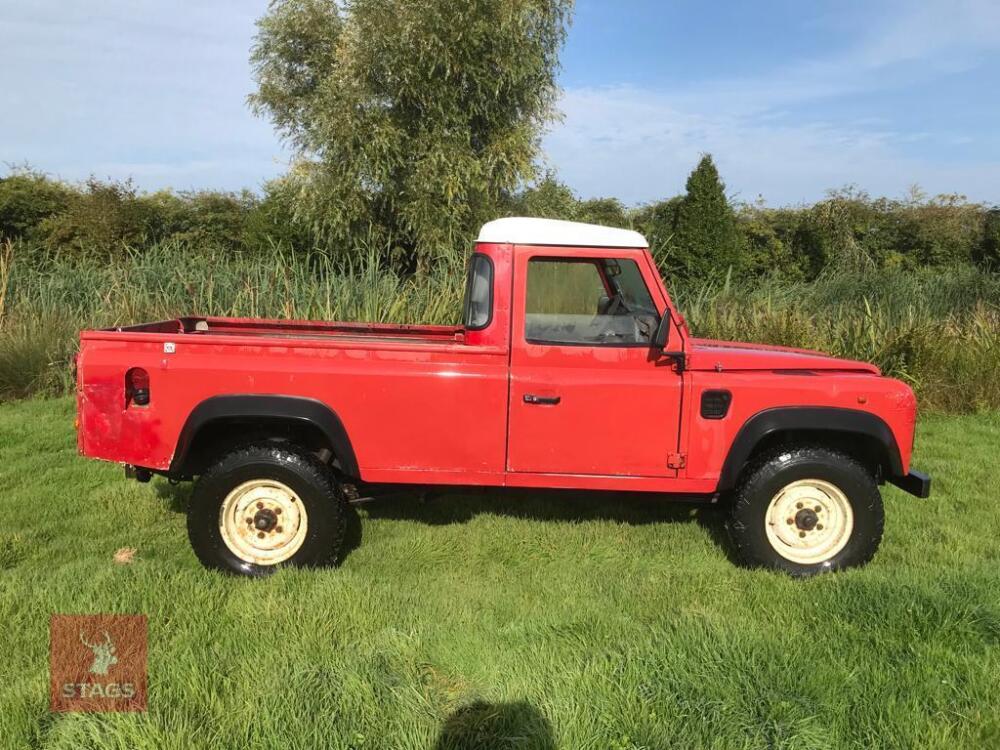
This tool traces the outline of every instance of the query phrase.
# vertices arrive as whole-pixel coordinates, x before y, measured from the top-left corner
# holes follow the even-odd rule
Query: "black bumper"
[[[889,477],[889,482],[910,494],[920,498],[926,498],[930,497],[931,479],[927,474],[912,470],[905,476]]]

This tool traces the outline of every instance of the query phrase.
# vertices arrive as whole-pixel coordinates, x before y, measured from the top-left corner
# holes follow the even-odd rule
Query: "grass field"
[[[884,546],[868,568],[806,581],[733,567],[727,556],[717,512],[643,498],[593,495],[465,493],[419,501],[405,495],[368,503],[362,509],[364,541],[337,571],[282,571],[266,581],[238,580],[202,570],[187,546],[183,520],[188,488],[125,482],[120,469],[75,457],[72,402],[64,399],[0,404],[0,624],[0,747],[271,748],[1000,748],[1000,505],[995,488],[1000,415],[933,417],[922,420],[915,463],[935,476],[934,498],[922,502],[886,487],[887,521]],[[48,710],[48,621],[51,613],[141,612],[149,615],[150,707],[146,714],[50,714]],[[112,555],[119,547],[137,547],[135,563],[117,566]]]

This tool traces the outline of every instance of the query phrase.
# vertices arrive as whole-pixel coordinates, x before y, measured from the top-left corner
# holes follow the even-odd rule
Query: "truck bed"
[[[365,479],[378,482],[393,481],[393,477],[421,476],[423,471],[454,472],[465,481],[498,481],[505,451],[508,348],[477,341],[475,333],[459,327],[195,317],[184,317],[144,324],[81,332],[81,346],[77,357],[79,448],[85,455],[160,471],[169,471],[185,425],[195,409],[217,397],[279,396],[323,404],[345,428]],[[148,404],[134,403],[128,394],[133,370],[148,381]],[[463,423],[477,426],[473,431],[458,429]]]
[[[368,341],[420,344],[448,344],[461,343],[464,338],[464,329],[457,326],[430,326],[375,323],[353,323],[205,317],[183,317],[177,319],[105,329],[106,332],[192,335],[201,337],[222,336],[232,337],[330,340],[363,342]]]

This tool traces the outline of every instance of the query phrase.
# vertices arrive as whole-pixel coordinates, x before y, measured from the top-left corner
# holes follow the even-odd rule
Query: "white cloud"
[[[894,21],[890,26],[867,38],[860,57],[866,66],[874,68],[944,55],[953,59],[973,56],[982,51],[1000,47],[1000,4],[993,0],[925,0],[925,2],[899,2],[893,15]]]
[[[565,91],[560,104],[566,119],[549,133],[544,142],[548,161],[568,183],[585,196],[617,195],[630,204],[682,193],[685,178],[702,153],[712,152],[731,191],[745,201],[762,194],[771,203],[782,204],[816,200],[828,189],[852,183],[877,194],[899,195],[917,181],[929,192],[962,192],[979,201],[999,200],[1000,163],[950,164],[905,155],[902,146],[925,141],[931,154],[939,144],[971,143],[969,135],[895,129],[881,119],[836,117],[836,101],[842,97],[918,84],[970,66],[1000,47],[1000,4],[992,0],[941,1],[897,4],[887,23],[876,24],[849,50],[829,57],[802,61],[761,76],[727,79],[660,91],[624,84],[601,88],[576,88]],[[822,101],[831,115],[823,120],[800,114],[802,106]]]
[[[712,153],[731,193],[740,200],[754,200],[761,194],[772,204],[796,203],[820,198],[826,189],[853,183],[876,194],[900,195],[916,181],[930,192],[962,192],[977,200],[996,200],[1000,164],[985,163],[968,166],[944,166],[903,156],[897,146],[929,137],[925,133],[896,133],[869,121],[836,125],[820,122],[796,122],[779,114],[769,115],[692,112],[673,108],[669,97],[634,87],[567,90],[561,104],[566,120],[544,140],[548,160],[564,180],[584,196],[615,195],[632,204],[682,193],[686,176],[703,153]]]
[[[244,102],[253,85],[247,56],[256,18],[266,9],[266,1],[220,0],[210,3],[164,3],[151,0],[36,0],[31,4],[0,0],[5,64],[0,67],[0,89],[4,96],[0,117],[0,162],[27,163],[69,179],[82,179],[92,173],[100,177],[135,177],[140,186],[153,189],[170,185],[178,188],[209,187],[232,189],[255,186],[284,170],[284,153],[269,123],[253,117]]]
[[[961,190],[978,199],[997,201],[1000,169],[996,163],[950,164],[911,157],[914,142],[926,143],[929,155],[939,146],[977,148],[965,132],[927,133],[917,126],[897,127],[880,119],[836,117],[837,98],[927,81],[946,72],[970,68],[1000,47],[1000,3],[996,0],[896,1],[892,5],[870,4],[855,19],[839,6],[826,22],[862,30],[853,46],[834,55],[789,64],[766,75],[705,82],[693,69],[692,84],[658,92],[629,85],[567,90],[561,103],[567,119],[544,139],[549,161],[583,195],[617,195],[633,203],[676,194],[702,151],[714,154],[731,191],[747,201],[762,193],[774,204],[816,199],[827,188],[855,182],[873,192],[899,194],[914,180],[930,192]],[[269,123],[252,117],[244,102],[253,85],[247,57],[256,19],[266,10],[266,0],[214,0],[210,2],[143,0],[0,0],[4,52],[0,73],[0,162],[28,163],[70,179],[134,176],[142,188],[253,187],[284,171],[288,158]],[[803,115],[804,104],[822,102],[829,116]]]
[[[1000,47],[1000,3],[995,0],[926,0],[920,3],[909,0],[899,0],[887,6],[872,4],[869,13],[851,20],[860,30],[854,44],[839,52],[823,57],[794,61],[763,76],[747,77],[735,76],[729,79],[707,83],[699,80],[691,87],[672,92],[677,103],[700,106],[710,102],[715,108],[730,112],[761,111],[792,104],[892,88],[930,79],[940,75],[969,69]]]

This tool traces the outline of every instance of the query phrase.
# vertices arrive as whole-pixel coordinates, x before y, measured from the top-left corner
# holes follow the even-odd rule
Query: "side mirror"
[[[669,314],[664,314],[661,318],[653,338],[652,344],[655,349],[662,351],[666,346],[668,341],[670,326],[670,318]]]
[[[686,357],[684,351],[664,351],[668,342],[671,320],[669,314],[665,314],[661,319],[653,338],[652,345],[653,350],[659,353],[660,356],[674,361],[678,373],[682,373],[686,368]]]

